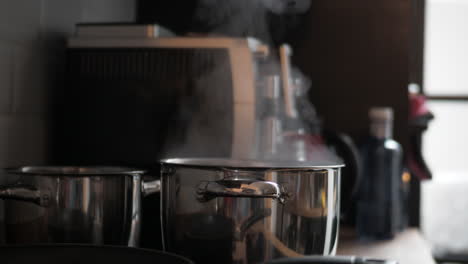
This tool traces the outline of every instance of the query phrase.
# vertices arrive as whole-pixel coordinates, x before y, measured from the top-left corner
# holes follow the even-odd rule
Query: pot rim
[[[255,169],[261,170],[276,169],[312,169],[316,170],[323,169],[334,169],[346,166],[342,162],[325,161],[327,160],[314,162],[306,161],[279,161],[238,159],[218,158],[169,158],[160,160],[161,164],[175,165],[189,167],[220,168]]]
[[[146,173],[146,171],[138,169],[125,167],[111,166],[20,166],[18,167],[12,167],[3,169],[8,173],[12,174],[27,175],[56,176],[107,176],[126,175],[131,176],[136,174],[141,175]]]

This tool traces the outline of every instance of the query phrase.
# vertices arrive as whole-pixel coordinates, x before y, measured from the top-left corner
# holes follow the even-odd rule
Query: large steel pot
[[[140,232],[141,206],[141,195],[143,187],[148,187],[148,192],[159,189],[157,185],[143,184],[141,177],[144,171],[126,168],[112,167],[29,167],[23,167],[6,169],[11,184],[4,186],[0,186],[0,199],[5,199],[5,209],[6,243],[11,244],[22,243],[83,243],[137,246]]]
[[[289,162],[265,162],[224,159],[168,159],[162,161],[161,215],[165,250],[186,256],[198,263],[261,263],[281,257],[297,257],[310,254],[321,255],[332,255],[336,252],[338,229],[340,172],[341,164],[325,163],[320,164]]]

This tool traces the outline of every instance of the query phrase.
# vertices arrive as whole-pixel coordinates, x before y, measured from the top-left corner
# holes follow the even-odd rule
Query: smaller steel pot
[[[148,194],[159,191],[159,181],[142,183],[143,170],[118,167],[58,167],[46,166],[38,167],[28,166],[5,169],[8,173],[7,181],[14,183],[4,186],[0,186],[0,199],[5,199],[5,211],[6,243],[10,244],[53,243],[80,243],[103,244],[137,246],[140,232],[141,206],[141,194]]]

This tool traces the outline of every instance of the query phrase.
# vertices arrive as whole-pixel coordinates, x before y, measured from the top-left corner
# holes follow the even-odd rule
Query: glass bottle
[[[358,237],[365,240],[386,239],[393,238],[401,225],[401,192],[400,188],[401,184],[402,166],[402,148],[400,144],[392,139],[393,125],[393,109],[385,107],[375,107],[370,109],[369,113],[370,121],[370,135],[360,149],[363,166],[363,173],[362,177],[359,181],[357,197],[357,217],[356,221]]]

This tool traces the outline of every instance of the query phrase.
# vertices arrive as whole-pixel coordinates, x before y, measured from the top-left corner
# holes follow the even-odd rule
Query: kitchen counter
[[[430,247],[421,234],[419,230],[415,228],[411,228],[399,234],[392,240],[368,242],[361,242],[356,239],[356,236],[353,230],[344,228],[340,233],[337,255],[351,255],[371,257],[397,260],[399,264],[413,264],[417,263],[426,264],[433,264],[437,263],[433,260]]]

